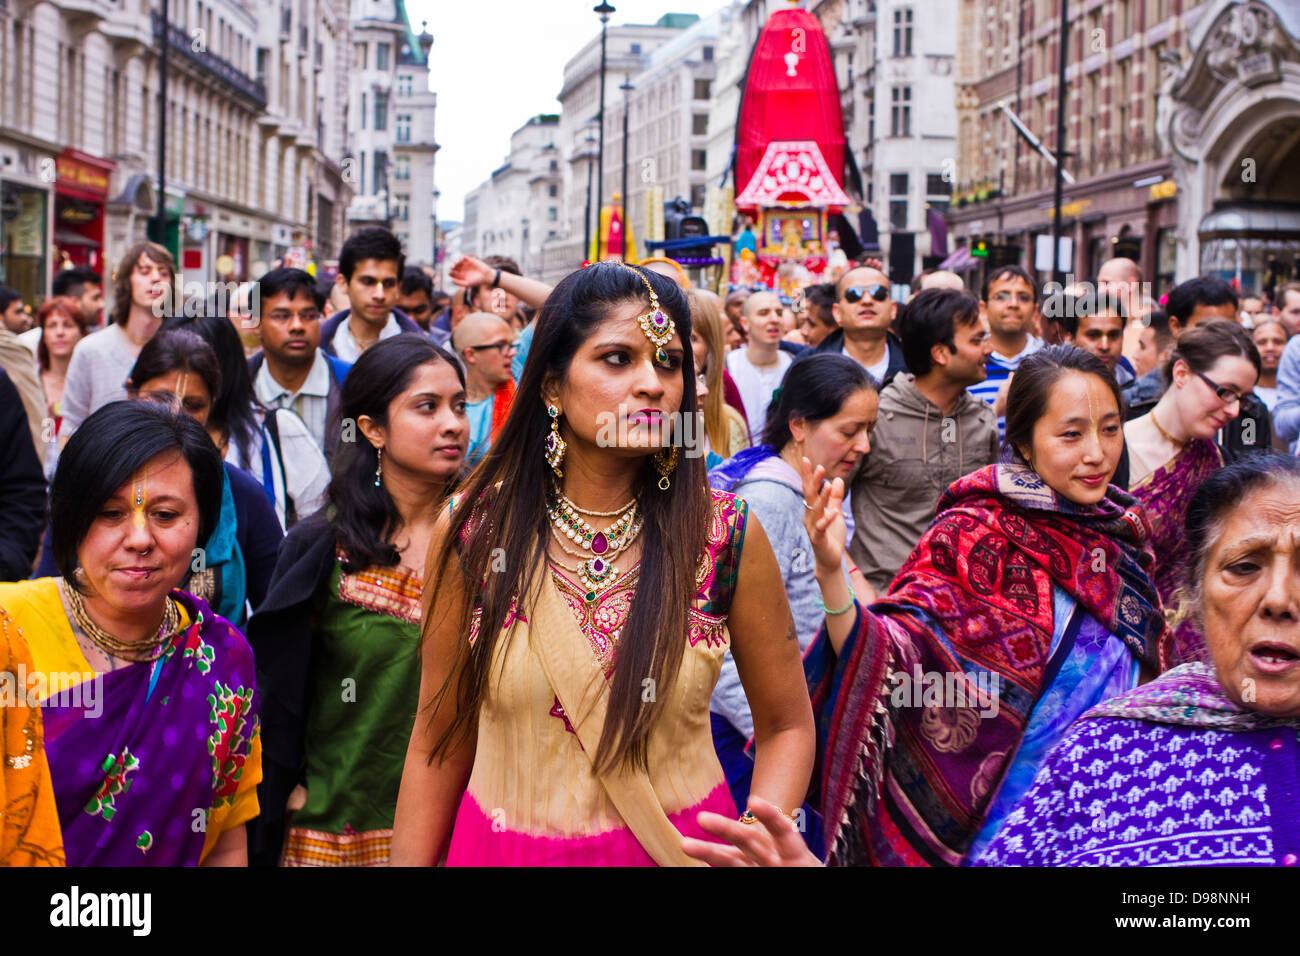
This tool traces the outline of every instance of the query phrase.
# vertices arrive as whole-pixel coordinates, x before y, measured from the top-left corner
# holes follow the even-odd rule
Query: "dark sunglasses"
[[[844,300],[853,305],[868,295],[877,302],[885,302],[889,296],[889,287],[877,284],[873,284],[869,286],[853,286],[844,291]]]

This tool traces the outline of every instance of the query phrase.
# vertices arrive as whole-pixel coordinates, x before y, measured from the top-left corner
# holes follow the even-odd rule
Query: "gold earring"
[[[564,457],[567,445],[559,434],[558,427],[559,409],[553,404],[548,406],[547,411],[551,419],[551,427],[545,441],[545,457],[548,464],[553,470],[557,478],[562,478],[563,474],[560,465]]]
[[[652,456],[652,464],[661,476],[657,486],[662,491],[668,491],[670,487],[669,475],[675,470],[678,460],[678,450],[675,444],[666,449],[661,449]]]

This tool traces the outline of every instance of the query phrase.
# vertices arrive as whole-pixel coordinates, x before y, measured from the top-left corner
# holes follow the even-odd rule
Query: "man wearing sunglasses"
[[[999,410],[998,422],[999,438],[1005,433],[1005,418],[998,406],[999,391],[1004,391],[1009,379],[1024,359],[1043,347],[1043,341],[1032,333],[1038,313],[1038,298],[1032,278],[1026,270],[1017,265],[1006,265],[992,271],[983,288],[983,306],[994,349],[986,362],[987,378],[982,382],[970,387],[971,393]]]
[[[452,334],[452,342],[465,370],[467,402],[466,412],[471,426],[466,461],[471,467],[483,456],[505,419],[514,395],[514,384],[511,372],[511,361],[514,355],[516,334],[510,323],[497,314],[488,312],[472,312],[459,322]]]
[[[896,374],[907,370],[901,344],[890,330],[898,306],[890,297],[889,278],[878,268],[863,266],[848,270],[836,284],[836,300],[832,308],[832,315],[839,328],[824,339],[818,347],[818,351],[838,351],[857,361],[881,385],[887,384]]]

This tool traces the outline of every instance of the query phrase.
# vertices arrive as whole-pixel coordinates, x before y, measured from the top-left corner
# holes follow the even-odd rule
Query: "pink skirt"
[[[502,810],[495,815],[485,811],[467,790],[459,807],[447,856],[447,866],[656,866],[655,862],[643,848],[629,828],[620,827],[596,834],[570,837],[538,836],[505,828]],[[670,822],[684,836],[719,842],[698,825],[697,814],[702,811],[710,811],[735,819],[737,813],[725,780],[697,805],[668,815]]]

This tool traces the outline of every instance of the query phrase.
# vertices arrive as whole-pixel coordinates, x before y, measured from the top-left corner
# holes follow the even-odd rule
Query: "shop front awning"
[[[1263,201],[1227,201],[1219,200],[1210,212],[1203,217],[1198,227],[1198,237],[1203,242],[1218,239],[1260,239],[1283,240],[1300,239],[1300,204]]]
[[[972,270],[979,266],[979,261],[970,255],[965,246],[959,246],[945,259],[939,264],[938,269],[951,271],[959,273]]]

